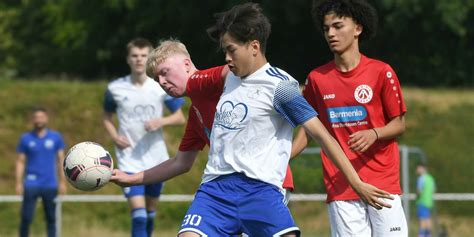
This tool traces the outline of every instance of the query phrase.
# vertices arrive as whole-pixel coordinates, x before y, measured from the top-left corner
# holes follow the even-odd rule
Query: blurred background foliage
[[[102,1],[82,0],[1,0],[0,6],[0,77],[30,78],[47,75],[85,80],[97,80],[102,77],[111,78],[127,73],[128,69],[125,63],[125,45],[130,39],[139,36],[148,38],[156,44],[161,39],[176,37],[186,44],[198,68],[203,68],[225,63],[217,45],[208,38],[205,31],[213,22],[213,14],[245,1],[234,0],[174,1],[154,0],[106,0]],[[474,0],[368,0],[377,8],[379,16],[378,34],[374,39],[363,45],[362,50],[366,55],[388,62],[397,72],[402,84],[415,86],[458,87],[473,86],[473,67],[467,63],[474,61],[474,48],[472,44],[474,37]],[[313,26],[310,14],[311,0],[258,0],[272,23],[272,33],[268,45],[268,59],[275,65],[286,70],[301,82],[310,70],[330,60],[332,56],[320,32]]]

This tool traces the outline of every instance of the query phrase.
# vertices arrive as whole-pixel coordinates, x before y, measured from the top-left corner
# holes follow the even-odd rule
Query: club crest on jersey
[[[218,111],[216,112],[215,117],[214,126],[220,126],[227,129],[234,130],[238,130],[243,129],[243,122],[247,116],[248,111],[248,107],[243,103],[237,103],[235,104],[231,101],[226,101],[222,103]]]
[[[367,85],[360,85],[355,89],[354,94],[354,96],[356,100],[360,103],[364,104],[370,102],[373,96],[373,92],[371,88]]]

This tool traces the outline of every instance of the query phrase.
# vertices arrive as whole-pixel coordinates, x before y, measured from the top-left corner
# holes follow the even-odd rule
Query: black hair
[[[323,32],[324,17],[329,14],[333,13],[340,17],[351,17],[356,24],[360,24],[363,28],[362,32],[359,37],[360,41],[368,40],[374,37],[376,34],[378,19],[377,13],[374,7],[364,0],[313,0],[313,3],[311,12],[314,23],[317,28],[322,32]]]
[[[215,24],[207,29],[207,33],[212,40],[219,42],[221,37],[226,33],[229,33],[231,37],[242,43],[246,43],[255,40],[259,41],[261,51],[264,55],[266,48],[267,40],[271,31],[271,25],[267,17],[263,13],[261,7],[256,3],[244,3],[246,4],[237,5],[231,8],[230,10],[214,14],[216,20]]]

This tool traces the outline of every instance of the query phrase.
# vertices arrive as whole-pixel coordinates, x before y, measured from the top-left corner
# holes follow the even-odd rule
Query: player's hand
[[[159,129],[164,126],[161,119],[152,119],[154,120],[150,120],[146,122],[145,123],[145,130],[149,132],[158,130]]]
[[[19,183],[21,184],[16,184],[16,194],[19,195],[23,195],[24,189],[23,184]]]
[[[117,169],[114,169],[111,176],[110,181],[118,185],[123,187],[127,187],[133,185],[132,179],[132,175],[130,175]]]
[[[377,140],[377,136],[373,130],[369,129],[370,130],[364,130],[358,131],[350,135],[347,144],[348,144],[350,149],[357,152],[364,152],[368,149],[369,149],[372,144]]]
[[[123,136],[117,136],[114,140],[115,144],[121,149],[124,149],[130,146],[130,143],[127,137]]]
[[[59,194],[63,195],[66,194],[67,188],[66,183],[64,182],[60,182],[59,185],[58,189],[59,193]]]
[[[364,182],[362,182],[356,187],[354,187],[354,189],[359,196],[364,202],[377,209],[387,208],[391,208],[390,204],[384,202],[383,199],[389,199],[393,200],[394,199],[391,194],[383,190],[379,189],[374,186]]]

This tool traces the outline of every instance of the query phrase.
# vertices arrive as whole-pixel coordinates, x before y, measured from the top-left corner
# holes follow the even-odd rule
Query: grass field
[[[101,123],[101,105],[106,82],[87,83],[75,81],[16,81],[0,79],[0,141],[0,195],[14,195],[14,162],[16,157],[15,148],[19,135],[28,128],[27,115],[28,109],[36,105],[43,105],[51,111],[51,127],[63,132],[68,147],[85,140],[92,140],[102,144],[112,151],[112,144]],[[426,152],[432,172],[437,181],[438,191],[445,193],[467,192],[473,193],[474,147],[471,143],[474,132],[474,90],[405,88],[404,93],[408,105],[407,122],[407,131],[400,139],[400,143],[419,147]],[[128,236],[130,226],[127,205],[123,203],[64,203],[63,224],[63,236]],[[438,222],[446,226],[450,236],[474,236],[474,202],[462,202],[446,201],[437,203]],[[320,202],[290,203],[290,207],[305,236],[328,236],[329,230],[325,204]],[[317,156],[306,156],[299,158],[292,163],[298,193],[324,193],[320,161]],[[156,236],[174,236],[189,203],[160,203]],[[190,172],[167,182],[163,193],[172,194],[191,194],[197,189],[206,160],[204,151]],[[0,203],[0,236],[17,236],[19,203]],[[174,155],[183,131],[183,127],[171,127],[164,130],[170,153]],[[44,236],[44,226],[42,209],[38,209],[32,229],[33,236]],[[92,194],[121,194],[120,189],[113,185],[108,185],[103,189]],[[69,194],[85,194],[70,187]],[[416,227],[415,217],[412,216],[410,225]],[[412,187],[414,187],[414,171],[412,170]]]

